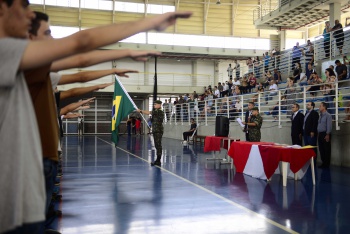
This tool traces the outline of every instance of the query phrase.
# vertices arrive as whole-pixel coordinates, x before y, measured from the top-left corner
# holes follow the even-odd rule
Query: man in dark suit
[[[294,105],[293,103],[292,109],[293,113],[291,119],[292,123],[291,130],[292,144],[294,145],[298,145],[302,146],[303,125],[304,123],[304,115],[300,112],[299,111],[299,105],[295,103]]]
[[[314,102],[308,102],[306,106],[307,110],[307,112],[304,119],[303,131],[304,139],[304,144],[306,145],[317,146],[317,128],[319,116],[319,114],[314,110],[315,104]],[[313,148],[316,154],[315,160],[317,156],[317,148]]]
[[[243,127],[243,132],[245,132],[246,137],[246,141],[250,141],[249,136],[249,129],[247,123],[248,123],[251,116],[252,111],[251,111],[254,106],[255,106],[254,102],[249,102],[248,105],[248,109],[245,114],[245,124],[246,122],[244,129]]]

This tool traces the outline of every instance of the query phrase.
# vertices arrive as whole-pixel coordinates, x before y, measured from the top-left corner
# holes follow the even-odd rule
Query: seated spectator
[[[316,72],[314,71],[311,75],[308,81],[309,88],[308,86],[306,90],[307,91],[309,91],[312,96],[316,96],[316,92],[320,90],[321,86],[318,84],[322,84],[323,83],[322,79],[318,76]]]
[[[234,90],[237,85],[238,87],[238,89],[241,84],[239,79],[236,78],[238,77],[234,78],[234,82],[232,82],[232,86],[231,89]]]
[[[277,102],[276,105],[275,105],[272,107],[271,108],[270,114],[274,117],[274,120],[277,120],[278,113],[279,107],[279,102]],[[280,109],[282,110],[286,110],[287,109],[286,102],[286,98],[287,97],[283,96],[281,98],[281,105]]]
[[[260,84],[259,85],[257,88],[257,93],[251,98],[251,102],[258,102],[259,94],[261,95],[264,91],[264,87]]]
[[[242,94],[243,94],[247,93],[248,89],[248,77],[246,75],[242,78],[241,85],[240,87],[239,87]]]
[[[293,73],[294,83],[295,83],[299,82],[297,81],[300,80],[300,75],[302,71],[302,69],[300,63],[301,62],[297,62],[296,64],[295,62],[295,65]]]
[[[189,139],[189,136],[190,138],[193,134],[193,132],[196,136],[196,132],[195,131],[197,127],[197,123],[196,125],[194,118],[192,118],[190,119],[191,123],[190,130],[185,132],[183,132],[183,139],[186,143]]]
[[[250,73],[249,76],[248,84],[248,88],[249,92],[253,92],[251,91],[254,90],[255,86],[256,86],[257,82],[256,78],[255,78],[253,73]]]
[[[336,66],[335,70],[337,74],[337,77],[338,81],[343,80],[345,80],[347,77],[347,69],[346,65],[343,64],[338,60],[335,61]]]
[[[261,82],[264,88],[268,87],[270,83],[270,82],[273,78],[272,79],[272,75],[270,71],[267,71],[264,76],[262,82]]]
[[[278,91],[278,87],[275,82],[276,81],[272,80],[269,88],[269,93],[266,94],[265,97],[266,104],[268,104],[268,100],[269,100],[271,96],[276,96],[278,92],[276,91]]]
[[[301,87],[304,86],[306,86],[308,84],[307,79],[307,77],[305,73],[301,73],[300,77],[299,84]]]
[[[234,104],[233,101],[230,106],[229,113],[230,113],[230,117],[238,116],[239,114],[240,113],[241,113],[243,107],[241,102],[239,97]]]
[[[279,70],[275,68],[274,71],[274,79],[277,85],[278,84],[281,82],[282,82],[281,74]]]
[[[220,91],[219,91],[217,86],[214,86],[214,93],[213,98],[220,98]]]

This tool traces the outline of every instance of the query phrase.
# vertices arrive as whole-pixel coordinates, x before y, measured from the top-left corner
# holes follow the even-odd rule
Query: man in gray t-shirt
[[[321,158],[322,162],[321,168],[327,168],[330,166],[331,156],[331,143],[332,121],[332,116],[327,111],[327,104],[324,102],[322,102],[319,107],[320,115],[318,121],[317,132],[318,130],[318,145]]]

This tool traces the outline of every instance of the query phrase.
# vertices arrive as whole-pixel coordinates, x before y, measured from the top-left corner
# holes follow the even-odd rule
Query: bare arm
[[[190,12],[169,12],[155,17],[142,19],[137,21],[110,25],[81,31],[65,38],[54,40],[33,41],[29,42],[23,55],[21,61],[19,68],[21,70],[25,70],[35,68],[52,62],[59,59],[79,53],[87,52],[100,47],[112,44],[137,33],[150,30],[163,31],[169,26],[174,25],[176,22],[177,18],[189,18],[192,13]]]
[[[108,75],[115,74],[119,76],[127,77],[129,76],[125,74],[128,73],[135,73],[139,72],[134,70],[120,69],[107,69],[109,70],[89,71],[81,72],[73,74],[67,75],[62,75],[62,76],[58,84],[60,85],[65,84],[75,83],[78,82],[82,82],[82,83],[90,81],[95,80]]]
[[[124,50],[97,50],[89,52],[77,54],[54,62],[51,67],[51,71],[58,71],[67,69],[72,68],[77,68],[86,67],[104,62],[129,57],[137,61],[146,61],[148,56],[153,56],[160,55],[160,52],[152,51],[148,51],[142,50],[138,51],[126,49]]]
[[[108,83],[104,84],[96,85],[88,87],[79,88],[75,88],[65,91],[61,91],[60,98],[60,100],[66,99],[66,98],[79,96],[90,92],[100,90],[98,89],[103,89],[115,83],[113,83],[112,81],[112,83]]]
[[[65,115],[70,112],[78,108],[78,107],[90,102],[94,100],[96,98],[94,97],[92,98],[78,102],[70,104],[62,108],[61,107],[60,114],[61,115]]]

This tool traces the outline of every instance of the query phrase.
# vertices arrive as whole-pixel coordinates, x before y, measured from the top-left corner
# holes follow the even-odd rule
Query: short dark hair
[[[49,20],[49,16],[46,14],[41,12],[35,11],[34,12],[36,16],[32,21],[31,28],[29,31],[29,33],[36,36],[39,28],[40,28],[41,22],[42,21],[48,22]]]
[[[295,103],[292,105],[295,105],[299,110],[300,108],[299,104]]]
[[[254,102],[250,102],[247,104],[253,104],[251,105],[255,106],[255,103]]]
[[[311,102],[311,106],[312,106],[314,110],[315,107],[315,103],[313,102]]]
[[[321,102],[321,104],[324,108],[325,106],[326,111],[328,108],[328,104],[325,102]]]
[[[340,62],[341,61],[337,60],[336,59],[335,64],[340,63]]]

